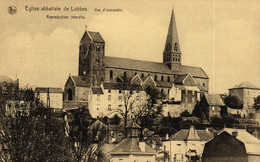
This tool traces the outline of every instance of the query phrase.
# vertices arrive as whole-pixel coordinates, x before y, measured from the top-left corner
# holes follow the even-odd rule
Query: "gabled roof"
[[[104,43],[104,41],[100,33],[99,32],[95,32],[89,31],[88,32],[94,42],[97,42]]]
[[[104,89],[108,89],[119,90],[135,90],[142,91],[144,90],[142,86],[137,84],[121,83],[103,83],[103,85]]]
[[[184,79],[187,77],[187,74],[183,75],[179,75],[174,81],[174,84],[183,84]]]
[[[205,78],[209,78],[208,77],[202,68],[189,66],[181,65],[180,67],[180,71],[176,72],[171,71],[169,67],[165,64],[163,63],[146,61],[138,60],[123,58],[113,57],[109,56],[105,56],[105,63],[106,67],[117,68],[123,69],[127,69],[151,72],[156,73],[172,74],[176,74],[181,75],[190,73],[193,77]]]
[[[6,76],[1,76],[0,74],[0,83],[5,83],[3,82],[8,83],[14,83],[14,79],[13,81],[10,77]]]
[[[102,88],[100,87],[92,87],[91,89],[93,94],[103,94]]]
[[[63,90],[60,88],[55,88],[49,87],[51,88],[45,87],[36,87],[35,92],[38,93],[47,93],[49,88],[49,93],[63,93]]]
[[[225,104],[223,100],[219,94],[204,94],[205,98],[206,98],[207,102],[210,106],[225,106]]]
[[[171,136],[170,140],[173,141],[184,141],[188,140],[190,129],[182,129],[176,133],[172,136]],[[197,135],[195,135],[193,139],[197,139],[197,140],[199,139],[195,136],[198,136],[201,142],[202,141],[207,141],[213,137],[213,133],[210,132],[205,130],[196,130]],[[191,137],[190,135],[190,139],[192,139]]]
[[[113,149],[112,150],[111,152],[110,150],[110,154],[155,154],[155,152],[151,147],[146,144],[145,145],[145,152],[142,152],[140,148],[139,147],[139,139],[137,138],[127,138],[125,139],[121,142]]]
[[[84,87],[90,87],[90,85],[89,81],[86,77],[80,76],[71,76],[71,78],[75,84],[75,86]]]

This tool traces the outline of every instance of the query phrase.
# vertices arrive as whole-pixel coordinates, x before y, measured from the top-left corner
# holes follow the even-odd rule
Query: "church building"
[[[150,86],[151,87],[155,87],[160,90],[161,94],[167,98],[169,98],[170,89],[172,88],[175,80],[179,80],[185,75],[189,75],[194,79],[196,87],[203,93],[208,91],[209,85],[209,78],[202,68],[184,65],[182,65],[182,54],[179,42],[174,11],[172,10],[164,51],[162,51],[163,62],[158,62],[144,61],[124,58],[107,56],[105,54],[105,42],[100,33],[86,30],[84,33],[80,42],[79,51],[79,59],[78,76],[70,76],[65,86],[64,92],[65,90],[64,101],[74,100],[77,92],[82,93],[76,90],[77,85],[82,85],[82,82],[86,82],[83,87],[83,91],[87,92],[91,90],[91,87],[100,87],[102,83],[111,84],[117,83],[132,84],[137,84],[142,85],[143,88]],[[83,98],[88,98],[87,96]]]

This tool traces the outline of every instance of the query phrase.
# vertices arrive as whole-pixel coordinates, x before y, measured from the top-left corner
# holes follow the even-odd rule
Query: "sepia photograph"
[[[1,0],[0,19],[0,136],[0,161],[7,162],[22,161],[137,162],[260,162],[260,20],[260,0],[230,0],[141,0],[124,1],[116,0],[78,0],[74,1],[64,0],[37,0],[9,1]]]

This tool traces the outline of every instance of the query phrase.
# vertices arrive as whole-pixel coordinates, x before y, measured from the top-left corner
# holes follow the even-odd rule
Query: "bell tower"
[[[83,77],[87,79],[92,86],[98,86],[104,81],[105,77],[105,66],[104,62],[105,48],[105,42],[99,32],[94,32],[88,31],[86,26],[86,30],[80,42],[79,51],[79,64],[78,75]]]
[[[181,60],[181,52],[178,37],[176,23],[174,12],[173,8],[172,10],[172,14],[171,15],[169,27],[167,36],[166,40],[165,47],[163,54],[163,63],[167,64],[172,71],[178,71],[180,70]]]

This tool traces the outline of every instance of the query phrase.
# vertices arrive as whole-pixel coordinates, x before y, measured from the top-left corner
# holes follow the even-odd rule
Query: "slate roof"
[[[239,89],[243,88],[250,89],[260,89],[260,87],[259,87],[255,85],[250,82],[244,82],[240,83],[239,85],[237,85],[233,88],[230,89]]]
[[[164,81],[155,81],[156,83],[156,87],[160,87],[171,88],[173,83],[168,82]]]
[[[136,128],[141,129],[141,128],[136,122],[132,121],[128,123],[126,127],[127,128]]]
[[[60,88],[55,88],[41,87],[36,87],[35,92],[38,93],[47,93],[48,91],[49,88],[49,93],[63,93],[63,90]]]
[[[229,128],[225,128],[218,134],[224,133],[222,132],[226,132],[230,134],[231,136],[232,134],[232,132],[236,131],[237,133],[237,134],[236,138],[240,141],[244,143],[246,150],[248,154],[255,154],[260,155],[260,140],[255,137],[249,133],[244,129],[235,129]]]
[[[207,101],[210,106],[225,106],[224,102],[220,95],[218,94],[204,94]]]
[[[88,32],[94,42],[97,42],[104,43],[104,41],[100,33],[99,32],[95,32],[89,31]]]
[[[188,129],[182,129],[176,133],[172,136],[171,135],[170,140],[177,141],[184,141],[188,139],[189,133],[190,130]],[[209,132],[205,130],[196,130],[196,132],[198,136],[201,141],[207,141],[212,138],[213,138],[213,133]]]
[[[90,87],[90,85],[88,79],[84,78],[86,77],[78,76],[71,76],[72,80],[75,82],[76,86],[83,87]]]
[[[146,71],[154,72],[156,73],[175,74],[181,75],[190,73],[193,77],[208,78],[208,77],[202,68],[189,66],[181,65],[180,70],[181,71],[175,72],[171,71],[169,67],[163,63],[157,62],[144,61],[117,57],[105,56],[105,63],[106,67],[109,67],[135,70]]]
[[[121,90],[137,90],[142,91],[144,90],[142,86],[140,85],[135,84],[121,83],[103,83],[103,85],[104,89],[108,89]]]
[[[174,80],[174,84],[183,84],[184,79],[186,78],[188,74],[184,74],[186,75],[180,75]]]
[[[0,76],[0,83],[5,83],[3,82],[8,83],[14,83],[14,80],[13,80],[7,76]]]
[[[93,94],[103,94],[103,92],[101,88],[99,87],[92,87],[91,89]]]
[[[125,139],[121,142],[111,151],[110,150],[110,154],[137,154],[141,153],[145,154],[146,153],[155,154],[155,152],[151,147],[146,144],[145,145],[145,152],[141,152],[140,148],[139,147],[139,139],[137,138],[127,138]]]

